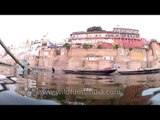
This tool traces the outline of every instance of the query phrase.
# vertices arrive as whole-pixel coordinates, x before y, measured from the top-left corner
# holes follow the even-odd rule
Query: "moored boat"
[[[76,74],[80,74],[93,75],[107,75],[116,71],[118,69],[108,69],[106,70],[63,70],[64,73]]]
[[[121,74],[122,75],[130,75],[143,74],[148,74],[159,73],[160,72],[160,68],[144,68],[146,69],[134,70],[118,70],[117,72]]]

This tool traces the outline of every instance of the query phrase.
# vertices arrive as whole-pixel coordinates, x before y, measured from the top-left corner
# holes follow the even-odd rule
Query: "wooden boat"
[[[160,72],[160,68],[144,68],[146,69],[136,70],[126,70],[122,71],[118,70],[117,72],[121,74],[122,75],[130,75],[143,74],[148,74],[159,73]]]
[[[76,74],[80,74],[93,75],[107,75],[116,71],[118,69],[109,69],[107,70],[63,70],[64,73]]]

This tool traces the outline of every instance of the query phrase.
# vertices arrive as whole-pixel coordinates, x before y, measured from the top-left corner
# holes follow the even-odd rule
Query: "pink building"
[[[135,29],[121,28],[114,28],[113,31],[106,31],[101,29],[101,27],[89,27],[86,32],[82,31],[78,32],[73,32],[70,36],[69,42],[74,45],[75,44],[88,44],[97,45],[102,44],[102,46],[107,47],[107,45],[110,49],[110,47],[116,45],[114,44],[119,44],[119,46],[127,48],[138,47],[143,47],[149,44],[149,41],[144,38],[141,38],[139,32],[140,31]]]

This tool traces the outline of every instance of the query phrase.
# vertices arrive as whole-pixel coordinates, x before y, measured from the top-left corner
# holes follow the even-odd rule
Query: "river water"
[[[24,78],[18,77],[11,77],[9,81],[2,73],[0,76],[0,105],[160,105],[160,74],[134,75],[120,75],[116,74],[106,75],[84,75],[66,74],[59,72],[54,73],[48,72],[32,72],[28,77]]]

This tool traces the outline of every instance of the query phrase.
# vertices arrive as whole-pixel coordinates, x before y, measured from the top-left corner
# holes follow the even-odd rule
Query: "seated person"
[[[25,59],[23,59],[22,65],[23,63],[24,67],[28,67],[30,65],[28,61]],[[19,69],[19,75],[23,75],[24,73],[24,68],[22,68],[22,67],[18,65]],[[30,71],[31,73],[31,69],[28,70],[28,75]]]

